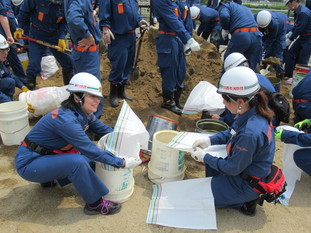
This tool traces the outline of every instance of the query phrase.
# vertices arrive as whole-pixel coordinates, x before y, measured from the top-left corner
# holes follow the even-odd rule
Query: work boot
[[[30,90],[35,90],[36,88],[36,77],[26,77],[26,87]]]
[[[103,199],[97,206],[93,207],[88,204],[85,205],[84,209],[84,213],[88,215],[95,215],[99,214],[106,215],[111,215],[116,213],[120,211],[121,207],[121,204],[117,202],[114,202],[109,200],[105,200]]]
[[[125,86],[120,84],[119,83],[118,96],[118,97],[122,99],[126,99],[132,101],[133,99],[133,98],[125,94]]]
[[[174,99],[176,106],[182,110],[184,107],[184,105],[180,104],[180,98],[183,90],[184,89],[180,88],[177,87],[176,91],[174,93]]]
[[[254,200],[249,202],[244,203],[240,210],[241,210],[242,213],[248,216],[255,216],[256,212],[256,207],[258,203],[259,199],[260,198],[258,198]]]
[[[118,107],[119,105],[118,93],[119,91],[119,85],[114,83],[111,83],[110,88],[110,96],[109,94],[110,99],[110,103],[112,107]]]
[[[41,187],[44,188],[52,188],[56,186],[57,184],[58,183],[54,180],[51,181],[43,183],[40,183]]]
[[[165,108],[171,111],[176,114],[180,115],[182,114],[182,110],[176,106],[176,104],[174,100],[174,92],[163,92],[162,97],[163,95],[163,102],[161,106],[163,108]]]
[[[73,72],[63,72],[65,71],[62,72],[64,85],[68,85],[70,81],[74,74]]]

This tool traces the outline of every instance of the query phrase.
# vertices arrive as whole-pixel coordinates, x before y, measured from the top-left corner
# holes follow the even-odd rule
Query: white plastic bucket
[[[23,140],[30,130],[29,125],[28,111],[26,103],[18,101],[13,101],[0,104],[0,132],[3,144],[8,146],[13,145],[19,145]]]
[[[170,148],[166,146],[178,133],[177,131],[173,130],[162,130],[155,132],[153,137],[152,152],[151,158],[148,164],[148,177],[152,182],[157,184],[181,180],[184,178],[184,173],[186,169],[184,162],[184,152],[174,149]]]
[[[297,64],[295,67],[293,74],[293,81],[291,87],[290,93],[289,94],[291,98],[293,98],[292,91],[295,86],[297,86],[297,85],[306,75],[311,67],[311,66]]]

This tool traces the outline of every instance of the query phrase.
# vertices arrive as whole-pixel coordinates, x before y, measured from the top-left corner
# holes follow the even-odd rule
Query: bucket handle
[[[16,131],[10,133],[6,132],[0,130],[1,133],[8,134],[14,134],[21,131],[26,128],[29,124],[28,122],[24,127]]]

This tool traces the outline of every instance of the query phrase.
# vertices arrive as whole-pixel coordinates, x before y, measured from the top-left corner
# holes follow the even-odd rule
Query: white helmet
[[[224,70],[226,71],[234,67],[240,66],[242,63],[247,62],[247,60],[243,54],[236,52],[229,54],[226,58],[224,62]]]
[[[191,6],[190,9],[191,18],[194,19],[196,19],[198,16],[200,12],[200,9],[196,6]]]
[[[260,28],[265,28],[270,24],[272,17],[271,13],[270,12],[266,10],[264,10],[260,11],[257,15],[257,18],[256,19],[257,23]]]
[[[247,67],[238,66],[240,67],[235,67],[230,69],[223,74],[220,80],[219,85],[217,92],[217,93],[231,96],[240,98],[247,97],[251,98],[253,96],[259,91],[260,87],[257,76],[253,70]]]
[[[6,49],[10,46],[9,45],[7,41],[4,36],[0,34],[0,50],[2,49]]]
[[[102,87],[100,81],[93,75],[89,73],[84,72],[80,72],[80,73],[75,74],[71,79],[67,88],[67,92],[68,91],[72,93],[86,93],[100,97],[103,97],[102,92]]]
[[[12,0],[12,2],[14,6],[18,6],[22,4],[24,0]]]

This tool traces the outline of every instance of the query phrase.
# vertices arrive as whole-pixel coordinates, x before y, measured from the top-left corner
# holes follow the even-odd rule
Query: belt
[[[159,34],[175,35],[178,35],[174,32],[166,32],[161,30],[160,29]]]
[[[221,19],[218,17],[216,18],[211,20],[212,22],[215,21],[219,21]]]
[[[11,12],[6,12],[6,14],[14,14]]]
[[[47,149],[40,146],[35,143],[32,142],[26,137],[22,143],[21,145],[28,147],[29,149],[33,151],[43,155],[48,155],[48,154],[52,155],[57,153],[53,152],[53,150]]]
[[[239,32],[245,32],[258,31],[258,28],[257,27],[254,27],[250,28],[239,28],[235,30],[234,30],[232,34]]]
[[[54,31],[51,31],[44,29],[33,23],[32,24],[33,26],[45,32],[51,33]]]
[[[131,34],[137,32],[135,30],[131,30],[127,32],[127,33]]]
[[[292,101],[295,103],[300,103],[311,102],[310,100],[300,99],[296,99]]]
[[[81,52],[93,52],[98,50],[98,46],[96,45],[94,46],[92,46],[88,48],[87,47],[86,51],[84,46],[74,46],[75,50]]]
[[[307,36],[311,35],[311,33],[305,33],[300,36]]]

